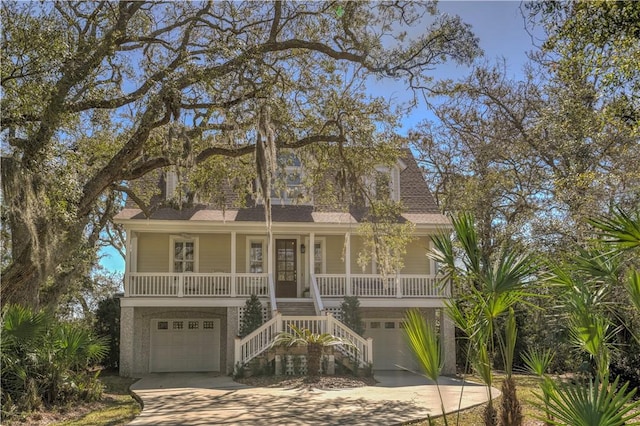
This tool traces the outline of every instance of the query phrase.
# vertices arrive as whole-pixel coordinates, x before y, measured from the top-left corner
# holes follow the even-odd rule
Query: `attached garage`
[[[150,372],[189,372],[220,371],[220,356],[221,328],[220,319],[204,319],[200,318],[186,319],[151,319]]]
[[[365,329],[364,338],[373,337],[373,349],[374,369],[379,370],[400,370],[404,369],[417,370],[417,364],[413,354],[407,343],[403,328],[403,321],[400,319],[364,319]]]

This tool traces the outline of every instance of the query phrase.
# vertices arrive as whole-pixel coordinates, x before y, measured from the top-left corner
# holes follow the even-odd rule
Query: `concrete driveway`
[[[399,424],[441,414],[440,402],[435,385],[423,377],[409,372],[397,371],[377,371],[374,376],[379,383],[375,386],[340,390],[320,390],[269,388],[252,388],[235,382],[229,377],[203,373],[159,373],[148,375],[132,385],[131,390],[142,399],[144,405],[143,412],[130,425],[388,425]],[[447,413],[457,410],[462,388],[461,381],[444,377],[439,381]],[[461,408],[466,408],[486,402],[488,398],[485,386],[465,382]],[[494,388],[494,397],[500,394]]]

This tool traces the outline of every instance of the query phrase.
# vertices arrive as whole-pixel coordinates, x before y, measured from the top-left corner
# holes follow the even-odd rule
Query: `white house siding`
[[[137,272],[170,272],[169,245],[169,234],[155,233],[138,233],[138,243],[137,252],[138,256],[137,263]]]
[[[199,237],[199,273],[231,273],[231,256],[230,249],[231,241],[230,234],[201,234]]]
[[[227,322],[227,307],[207,308],[182,308],[160,307],[135,307],[133,318],[133,338],[127,340],[132,341],[133,350],[124,347],[123,354],[131,354],[133,359],[128,363],[126,359],[120,363],[132,365],[128,376],[136,377],[149,373],[151,342],[151,324],[153,319],[168,319],[211,318],[220,320],[220,365],[222,370],[229,364],[228,346],[233,347],[233,339],[236,334],[232,334],[230,343],[228,338],[230,333]],[[126,328],[132,326],[122,322],[121,327]]]
[[[430,260],[426,256],[428,244],[428,237],[419,237],[407,246],[407,252],[404,259],[404,267],[401,272],[403,274],[414,274],[427,275],[431,272],[429,270]]]

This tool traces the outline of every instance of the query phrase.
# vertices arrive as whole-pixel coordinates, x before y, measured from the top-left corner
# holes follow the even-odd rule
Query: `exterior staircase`
[[[313,300],[306,300],[304,299],[300,301],[278,301],[277,305],[277,309],[280,314],[284,316],[313,316],[317,315],[315,306]]]
[[[291,302],[292,306],[297,304],[296,309],[306,309],[305,315],[297,316],[284,316],[279,312],[262,326],[243,338],[237,337],[235,341],[235,355],[234,364],[236,368],[247,364],[251,360],[269,350],[276,336],[281,332],[289,329],[289,325],[293,324],[300,328],[306,328],[315,333],[327,333],[351,342],[352,345],[338,346],[338,350],[342,353],[343,357],[353,360],[362,367],[373,364],[373,347],[371,338],[364,339],[331,315],[325,315],[317,316],[308,314],[315,311],[313,302]],[[287,302],[278,304],[278,310],[283,306],[287,309]]]

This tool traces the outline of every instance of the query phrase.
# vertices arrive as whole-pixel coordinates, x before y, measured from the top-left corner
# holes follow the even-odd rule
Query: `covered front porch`
[[[341,299],[347,296],[357,296],[363,299],[442,299],[448,296],[447,289],[440,288],[434,274],[435,266],[425,255],[429,246],[429,235],[419,235],[408,247],[403,269],[397,274],[384,276],[378,272],[375,262],[364,265],[358,264],[357,257],[363,246],[363,241],[359,236],[348,231],[339,233],[329,230],[322,232],[275,229],[271,238],[258,232],[218,231],[182,233],[129,231],[127,269],[125,276],[125,297],[138,298],[189,298],[246,299],[253,294],[270,300],[283,299]]]

